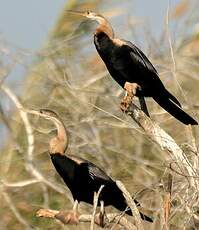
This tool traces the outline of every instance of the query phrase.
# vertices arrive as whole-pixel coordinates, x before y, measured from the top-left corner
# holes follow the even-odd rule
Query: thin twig
[[[172,190],[173,178],[171,174],[169,172],[168,179],[168,183],[166,191],[166,195],[165,193],[163,203],[164,220],[164,230],[169,230],[169,224],[168,222],[170,214],[171,206],[171,200]]]
[[[91,221],[90,230],[94,230],[95,219],[96,211],[98,203],[99,196],[104,186],[102,185],[98,191],[98,192],[94,194],[93,209],[92,217]]]
[[[8,206],[13,213],[14,215],[21,224],[27,228],[25,229],[32,229],[28,222],[25,220],[19,212],[15,205],[14,204],[14,203],[9,196],[5,191],[1,191],[1,193],[3,196],[8,205]]]
[[[28,142],[27,157],[28,161],[30,161],[32,162],[33,157],[32,157],[34,149],[34,137],[32,129],[26,113],[23,111],[23,107],[21,103],[20,103],[18,99],[15,95],[9,88],[2,84],[1,87],[3,91],[7,94],[14,103],[19,111],[20,115],[25,126],[26,131],[27,135]]]
[[[24,124],[27,135],[28,147],[26,155],[27,156],[25,165],[28,172],[35,178],[52,188],[56,191],[62,194],[66,193],[65,192],[65,190],[60,187],[56,185],[55,185],[49,181],[34,167],[33,162],[34,141],[34,137],[32,128],[26,112],[19,100],[16,96],[8,87],[3,84],[2,83],[1,88],[10,98],[18,109],[19,113]]]
[[[175,80],[181,92],[185,99],[186,101],[186,98],[182,88],[180,84],[177,79],[176,72],[176,63],[173,50],[171,37],[169,29],[169,16],[170,4],[170,0],[168,0],[167,14],[166,17],[166,25],[167,31],[166,31],[167,33],[169,44],[170,49],[171,57],[173,63],[173,67],[172,72]]]
[[[144,229],[142,223],[140,214],[137,208],[135,203],[132,198],[130,194],[125,187],[122,182],[117,180],[116,183],[119,188],[122,192],[126,200],[128,206],[130,207],[131,211],[133,214],[135,218],[135,220],[136,226],[138,230],[142,230]]]
[[[11,183],[5,181],[1,181],[2,184],[7,187],[11,187],[16,188],[28,186],[33,184],[38,183],[41,181],[37,179],[30,179],[28,180],[21,181],[17,182]]]

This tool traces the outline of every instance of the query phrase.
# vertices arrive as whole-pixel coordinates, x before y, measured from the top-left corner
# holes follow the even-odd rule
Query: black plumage
[[[101,192],[98,201],[98,205],[100,205],[100,201],[104,201],[104,206],[108,206],[110,205],[121,211],[125,211],[127,205],[124,197],[121,191],[113,180],[102,170],[94,164],[88,161],[83,159],[76,156],[70,155],[65,156],[58,153],[54,154],[51,154],[51,159],[53,164],[57,171],[64,181],[72,193],[73,199],[79,202],[83,201],[90,204],[94,204],[93,203],[94,192],[98,191],[103,184],[104,186]],[[152,219],[145,215],[141,213],[141,218],[152,223]],[[129,215],[132,215],[130,208],[129,210],[125,212]],[[136,200],[134,201],[138,204]]]
[[[97,50],[100,56],[104,62],[110,74],[118,84],[122,87],[126,89],[125,83],[136,83],[137,85],[135,96],[139,97],[142,102],[144,97],[151,97],[163,108],[169,113],[177,119],[188,126],[188,124],[195,125],[199,124],[192,117],[182,110],[180,102],[165,88],[159,77],[158,73],[152,64],[142,51],[138,47],[132,43],[128,41],[122,39],[118,39],[114,37],[114,33],[112,28],[109,22],[101,15],[93,12],[88,11],[84,13],[78,12],[73,13],[79,14],[93,20],[97,21],[99,25],[96,30],[94,36],[94,43]],[[145,113],[148,114],[148,111]]]
[[[141,88],[136,90],[135,96],[142,97],[151,97],[163,108],[177,119],[183,123],[187,125],[189,124],[194,125],[198,124],[192,117],[182,110],[180,102],[166,89],[161,81],[155,68],[141,50],[133,44],[129,42],[122,40],[121,44],[114,43],[114,40],[110,39],[104,32],[99,32],[94,35],[95,39],[94,40],[95,45],[98,52],[104,62],[112,77],[116,80],[118,84],[124,88],[125,82],[137,83]]]
[[[117,209],[124,212],[127,206],[124,196],[114,181],[102,170],[94,164],[88,161],[76,156],[72,155],[64,155],[68,145],[68,138],[67,133],[65,127],[63,123],[56,113],[50,110],[43,109],[39,112],[35,111],[31,113],[37,114],[42,117],[46,119],[51,120],[55,125],[57,129],[57,135],[50,140],[49,149],[51,160],[55,168],[59,175],[60,175],[71,192],[75,202],[76,201],[80,202],[82,201],[91,204],[93,204],[94,193],[98,191],[103,184],[104,186],[100,194],[98,205],[100,204],[100,200],[104,202],[104,206],[112,205]],[[141,218],[152,223],[152,219],[141,213]],[[132,214],[129,208],[126,212],[129,215],[133,215]],[[137,205],[140,204],[136,201]]]

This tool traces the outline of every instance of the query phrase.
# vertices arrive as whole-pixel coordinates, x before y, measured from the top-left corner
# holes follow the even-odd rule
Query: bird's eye
[[[87,11],[88,16],[90,13],[90,11]]]

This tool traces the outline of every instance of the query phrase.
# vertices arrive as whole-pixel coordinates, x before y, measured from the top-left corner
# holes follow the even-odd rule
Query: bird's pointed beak
[[[78,15],[85,17],[86,17],[87,14],[85,12],[81,11],[67,10],[65,11],[68,13]]]
[[[36,115],[40,117],[44,117],[43,118],[52,120],[52,117],[42,112],[44,111],[42,109],[38,110],[34,110],[24,109],[24,113],[25,111],[26,113]]]
[[[25,109],[25,112],[29,114],[32,114],[40,116],[42,115],[40,111],[34,110]]]

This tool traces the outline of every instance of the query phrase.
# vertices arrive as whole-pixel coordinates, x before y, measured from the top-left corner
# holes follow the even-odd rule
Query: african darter
[[[122,192],[118,187],[114,181],[101,169],[94,164],[82,158],[78,157],[74,155],[65,155],[68,145],[68,137],[66,129],[64,124],[55,112],[47,109],[41,109],[40,111],[30,110],[29,113],[35,114],[40,116],[53,122],[56,127],[57,131],[57,135],[50,140],[49,147],[49,151],[52,162],[56,170],[70,190],[72,194],[74,200],[74,204],[75,208],[73,210],[74,214],[73,217],[76,216],[77,210],[77,206],[79,202],[83,201],[90,204],[93,204],[94,193],[98,191],[103,184],[104,186],[100,194],[98,206],[102,200],[105,206],[112,205],[117,209],[128,214],[128,215],[132,215],[131,210],[127,208],[126,202]],[[147,221],[152,222],[152,219],[141,213],[140,214],[142,219]],[[140,204],[135,200],[136,205]]]
[[[190,116],[182,110],[180,102],[165,88],[159,77],[159,75],[156,69],[142,51],[134,44],[126,40],[120,39],[114,37],[114,32],[109,22],[102,15],[94,13],[89,11],[85,12],[69,11],[67,12],[78,14],[86,17],[91,20],[97,21],[99,25],[96,30],[94,34],[94,43],[97,50],[100,56],[104,62],[110,74],[118,84],[126,90],[126,95],[121,103],[121,109],[126,112],[132,101],[133,96],[137,96],[139,98],[142,110],[149,116],[147,108],[143,97],[151,97],[163,108],[169,113],[184,124],[197,125],[198,123]]]

